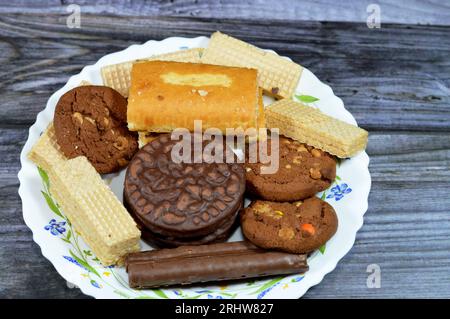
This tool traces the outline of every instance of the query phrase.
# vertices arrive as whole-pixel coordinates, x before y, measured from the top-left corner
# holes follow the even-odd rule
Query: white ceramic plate
[[[81,289],[85,294],[100,298],[288,298],[299,298],[312,286],[318,284],[324,276],[335,268],[338,262],[353,246],[357,230],[363,225],[363,216],[368,207],[368,196],[371,184],[371,178],[368,170],[369,158],[365,152],[339,163],[337,169],[337,179],[329,189],[317,195],[330,203],[336,210],[339,221],[339,226],[336,234],[321,250],[314,253],[308,259],[310,270],[305,274],[242,281],[220,285],[200,285],[138,291],[128,288],[127,275],[123,268],[102,266],[78,234],[74,232],[48,191],[45,172],[39,172],[37,167],[25,157],[53,117],[55,107],[60,96],[84,80],[96,84],[102,85],[100,70],[102,66],[184,49],[207,46],[209,39],[205,37],[185,38],[174,37],[159,41],[149,41],[141,45],[133,45],[122,51],[103,56],[96,64],[85,67],[80,73],[70,78],[66,85],[51,96],[44,110],[38,114],[36,122],[29,130],[29,137],[21,153],[22,168],[19,174],[20,185],[19,192],[22,199],[24,220],[33,233],[33,239],[41,247],[42,253],[54,266],[60,275]],[[356,124],[355,118],[344,108],[342,100],[334,95],[332,89],[323,83],[310,71],[305,69],[297,89],[297,98],[332,116],[352,124]],[[111,187],[116,195],[121,199],[124,171],[120,174],[106,176],[105,180]],[[232,236],[230,242],[243,239],[239,228]],[[143,249],[150,249],[146,244],[142,243]]]

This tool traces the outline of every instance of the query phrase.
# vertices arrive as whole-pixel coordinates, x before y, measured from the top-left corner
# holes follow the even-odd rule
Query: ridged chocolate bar
[[[139,289],[180,284],[187,284],[212,281],[230,280],[296,273],[302,273],[308,270],[307,261],[307,256],[303,254],[294,254],[260,249],[247,242],[234,242],[195,246],[185,246],[172,249],[166,249],[130,254],[126,261],[130,287]]]

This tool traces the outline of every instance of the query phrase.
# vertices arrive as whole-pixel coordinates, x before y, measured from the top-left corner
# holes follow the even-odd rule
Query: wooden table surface
[[[371,132],[367,151],[371,159],[370,168],[373,183],[363,227],[358,233],[354,247],[322,282],[308,291],[304,298],[355,298],[450,297],[450,3],[439,1],[380,1],[382,24],[380,29],[369,29],[365,23],[366,7],[348,2],[320,1],[316,4],[292,3],[288,1],[233,1],[224,2],[170,1],[125,2],[110,1],[95,5],[81,1],[81,29],[71,29],[66,26],[67,1],[11,1],[0,4],[0,154],[0,298],[86,298],[78,289],[69,289],[50,263],[42,255],[22,217],[21,201],[18,195],[19,154],[28,136],[28,130],[52,93],[64,85],[68,78],[104,55],[150,39],[160,40],[172,36],[194,37],[220,30],[264,48],[269,48],[289,57],[307,67],[332,88],[361,126]],[[368,274],[366,270],[371,263],[381,266],[381,289],[369,289],[366,284]]]

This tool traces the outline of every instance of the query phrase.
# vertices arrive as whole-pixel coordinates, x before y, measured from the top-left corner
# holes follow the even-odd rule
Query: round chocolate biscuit
[[[248,194],[256,198],[273,201],[281,201],[279,202],[301,200],[312,196],[319,192],[328,188],[334,180],[336,175],[336,162],[333,156],[323,151],[301,143],[286,137],[280,135],[279,140],[279,147],[273,150],[279,152],[279,166],[277,172],[270,174],[261,174],[261,167],[270,165],[259,162],[255,163],[249,163],[249,155],[247,150],[245,167],[246,173],[246,190]],[[271,140],[267,140],[267,151],[271,155]]]
[[[69,91],[60,98],[55,109],[54,124],[57,142],[66,157],[73,158],[83,155],[89,160],[99,173],[109,173],[117,171],[126,166],[138,148],[137,133],[128,131],[126,118],[127,108],[127,100],[116,91],[111,88],[103,86],[80,86]]]
[[[139,150],[130,163],[125,176],[124,191],[124,200],[132,215],[136,216],[148,230],[163,237],[168,237],[179,241],[203,237],[216,231],[227,220],[234,219],[237,212],[242,204],[245,185],[243,165],[238,163],[177,163],[172,160],[172,149],[178,142],[170,139],[170,134],[163,134]],[[194,147],[192,138],[191,148],[192,156],[194,153]]]
[[[251,203],[250,206],[244,209],[241,214],[241,225],[244,236],[254,244],[262,248],[280,250],[292,253],[308,253],[313,251],[325,244],[336,232],[338,224],[337,216],[332,206],[326,202],[316,197],[312,197],[302,201],[291,203],[272,202],[257,200]]]

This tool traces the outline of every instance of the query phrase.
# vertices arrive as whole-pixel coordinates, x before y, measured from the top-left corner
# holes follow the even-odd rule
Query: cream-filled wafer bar
[[[193,49],[183,50],[154,56],[147,59],[130,61],[112,65],[109,65],[101,68],[101,73],[104,85],[111,87],[123,95],[124,97],[128,97],[131,83],[131,70],[134,63],[157,60],[166,61],[170,61],[192,63],[201,63],[201,56],[204,49],[202,48],[197,48]]]
[[[258,85],[264,89],[269,94],[278,97],[288,98],[292,97],[298,84],[303,68],[298,64],[279,56],[274,53],[266,51],[245,42],[219,32],[212,33],[212,35],[207,48],[202,56],[202,62],[204,63],[255,68],[258,70]]]
[[[53,126],[51,123],[34,146],[28,156],[33,162],[47,172],[50,182],[50,191],[65,214],[76,230],[90,247],[94,253],[105,266],[121,263],[126,255],[131,252],[139,251],[140,232],[132,218],[122,204],[107,185],[103,181],[95,169],[89,162],[86,157],[82,156],[72,159],[68,159],[60,152],[57,144]]]
[[[267,128],[278,128],[280,134],[284,135],[320,149],[342,158],[347,158],[354,155],[366,147],[368,139],[368,132],[356,126],[344,122],[329,116],[316,109],[288,99],[283,99],[268,106],[265,111],[266,121]]]

